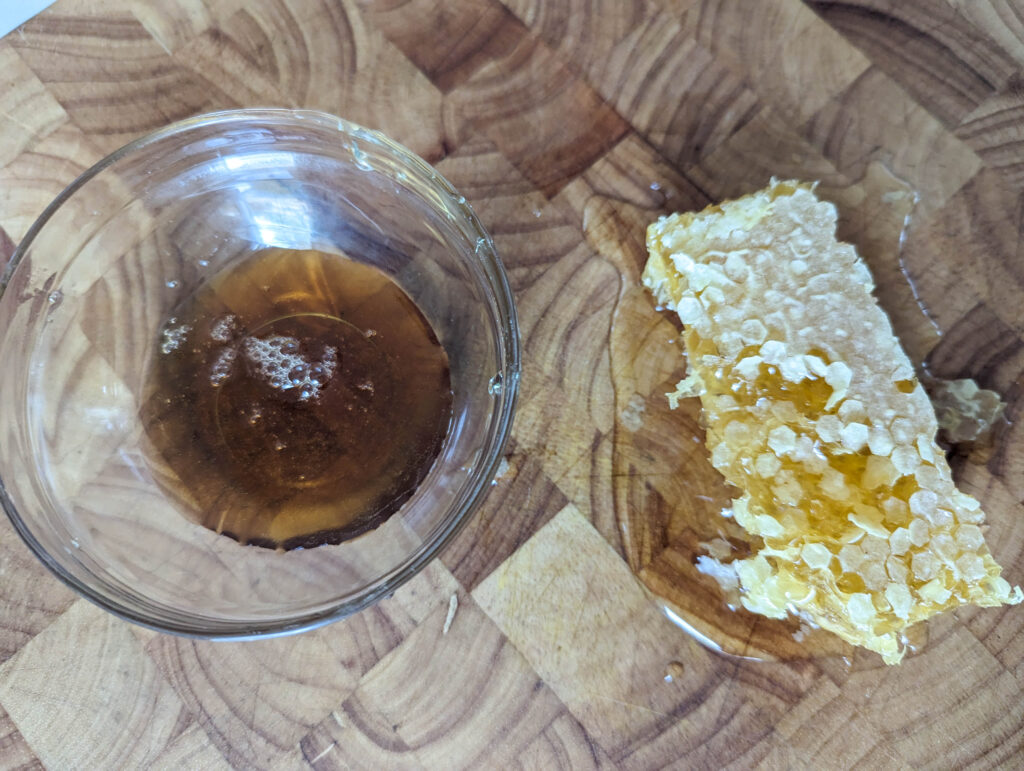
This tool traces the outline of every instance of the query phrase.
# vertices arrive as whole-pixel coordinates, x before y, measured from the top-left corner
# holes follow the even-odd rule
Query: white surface
[[[52,4],[55,0],[0,0],[0,37],[5,35]]]

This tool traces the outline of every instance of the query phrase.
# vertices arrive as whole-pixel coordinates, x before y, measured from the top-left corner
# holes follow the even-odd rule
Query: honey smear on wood
[[[284,550],[339,543],[380,525],[409,499],[438,456],[450,424],[452,397],[448,357],[423,313],[394,281],[378,269],[343,256],[319,251],[267,248],[229,264],[176,307],[163,326],[147,375],[142,415],[155,474],[192,520],[243,543]]]
[[[989,606],[1020,603],[1024,595],[1004,579],[982,536],[985,516],[977,500],[957,490],[936,436],[939,427],[934,409],[873,294],[872,276],[852,246],[836,241],[836,207],[817,198],[810,184],[774,181],[766,190],[696,212],[663,218],[648,228],[649,257],[642,280],[661,304],[676,312],[683,324],[688,375],[668,398],[700,397],[711,463],[740,493],[723,512],[753,537],[752,553],[725,563],[710,555],[698,565],[752,612],[778,619],[792,616],[880,654],[890,665],[902,660],[908,628],[938,613],[966,604]]]

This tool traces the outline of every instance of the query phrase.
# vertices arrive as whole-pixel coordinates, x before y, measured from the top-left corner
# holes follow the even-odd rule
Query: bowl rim
[[[156,631],[195,639],[254,640],[290,635],[312,630],[355,614],[388,597],[427,566],[458,535],[480,507],[491,486],[509,440],[518,398],[522,364],[520,332],[514,296],[505,270],[492,239],[469,203],[443,175],[418,155],[381,132],[322,111],[273,107],[260,107],[217,111],[195,115],[142,135],[110,153],[77,176],[43,209],[16,247],[0,277],[0,298],[4,297],[14,273],[43,227],[78,190],[115,163],[164,139],[201,128],[257,121],[300,124],[305,121],[336,131],[340,137],[349,137],[377,144],[442,191],[453,209],[458,210],[477,237],[474,259],[479,260],[490,285],[499,335],[497,341],[502,377],[492,430],[495,441],[481,458],[475,480],[468,486],[462,506],[438,528],[434,536],[410,559],[381,578],[374,589],[322,611],[303,614],[290,620],[261,622],[209,621],[205,624],[179,623],[152,615],[112,599],[73,576],[40,544],[16,509],[0,472],[0,505],[25,544],[51,573],[81,597],[124,620]]]

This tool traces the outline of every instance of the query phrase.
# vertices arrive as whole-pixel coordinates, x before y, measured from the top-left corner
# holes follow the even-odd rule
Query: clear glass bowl
[[[301,631],[347,616],[386,596],[426,565],[470,517],[488,491],[510,429],[520,370],[518,330],[512,295],[492,241],[463,197],[424,161],[382,135],[323,113],[269,109],[220,112],[182,121],[136,141],[106,158],[75,181],[48,207],[20,244],[0,284],[0,501],[31,550],[64,582],[106,610],[158,630],[207,637],[245,637]],[[148,362],[166,314],[233,255],[262,245],[339,252],[376,266],[394,277],[425,313],[449,355],[454,396],[451,429],[430,472],[409,501],[381,527],[343,544],[282,553],[240,544],[188,520],[157,484],[146,461],[138,408]]]

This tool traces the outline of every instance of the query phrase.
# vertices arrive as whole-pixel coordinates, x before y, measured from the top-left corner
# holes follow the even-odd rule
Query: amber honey
[[[142,415],[154,471],[191,519],[242,543],[287,550],[342,542],[379,525],[402,506],[429,472],[447,433],[453,404],[447,354],[421,310],[390,277],[373,267],[337,254],[274,248],[255,252],[228,265],[175,308],[164,323],[148,372]]]
[[[967,603],[982,606],[1020,603],[1024,594],[1005,580],[984,541],[981,503],[957,489],[937,437],[936,414],[885,314],[872,295],[874,278],[852,245],[836,240],[837,208],[817,198],[812,184],[773,181],[764,191],[699,212],[668,216],[649,226],[644,282],[660,303],[673,308],[683,324],[689,373],[670,398],[699,395],[711,463],[739,493],[722,512],[761,542],[755,554],[734,559],[731,544],[720,543],[698,558],[698,568],[715,578],[745,608],[775,621],[798,618],[880,654],[887,664],[897,664],[905,654],[907,629],[935,615]]]

